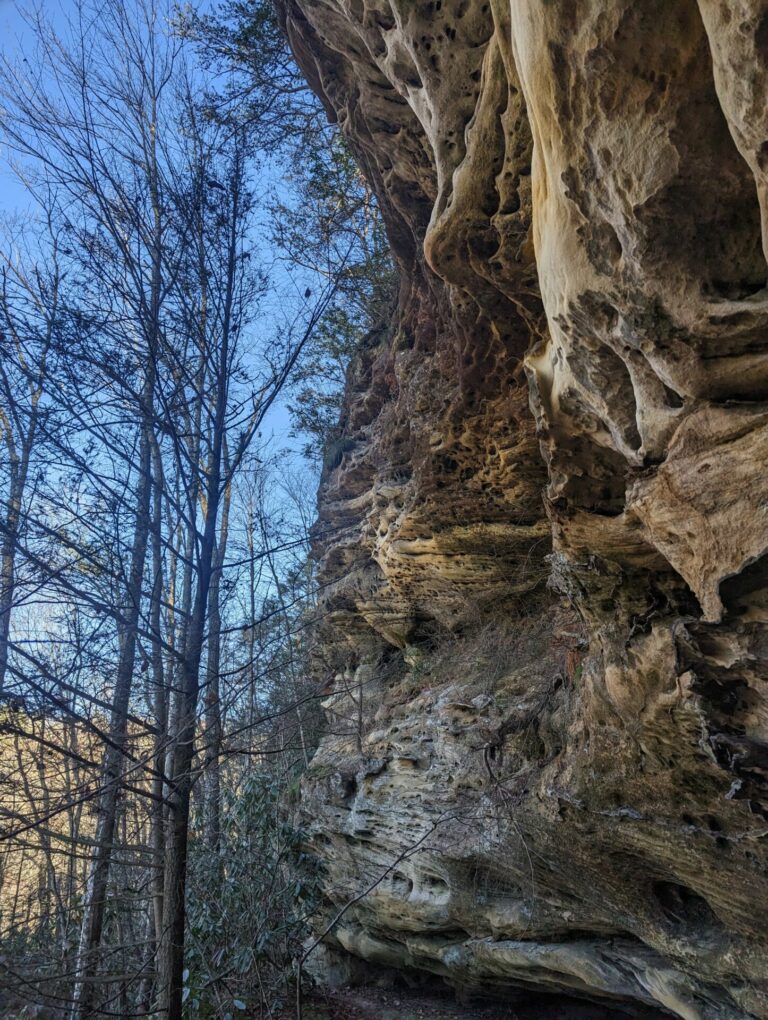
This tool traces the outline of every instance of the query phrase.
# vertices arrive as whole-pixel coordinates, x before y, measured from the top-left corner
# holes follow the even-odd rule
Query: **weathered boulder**
[[[768,2],[748,0],[281,0],[288,37],[309,80],[346,133],[380,200],[403,282],[394,321],[361,352],[350,376],[344,419],[344,450],[322,479],[318,541],[326,594],[322,666],[333,685],[326,706],[332,723],[304,784],[304,801],[333,909],[371,888],[343,917],[327,944],[369,962],[436,974],[461,988],[506,996],[528,987],[689,1018],[768,1017],[768,293],[765,288],[768,183]]]

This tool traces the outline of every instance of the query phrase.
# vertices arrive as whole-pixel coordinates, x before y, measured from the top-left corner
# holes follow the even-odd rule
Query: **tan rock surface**
[[[765,255],[768,154],[768,2],[755,0],[282,0],[288,34],[309,79],[346,132],[380,199],[403,280],[392,325],[362,351],[350,379],[343,425],[348,448],[322,481],[319,532],[327,592],[322,668],[336,674],[327,708],[333,723],[302,791],[316,847],[326,866],[329,907],[383,880],[345,916],[328,945],[379,966],[407,967],[504,997],[525,986],[689,1018],[768,1017],[768,401],[768,299]],[[542,589],[548,572],[562,599]]]

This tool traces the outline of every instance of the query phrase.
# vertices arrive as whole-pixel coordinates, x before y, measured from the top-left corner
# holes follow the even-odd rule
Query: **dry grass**
[[[465,696],[514,694],[541,685],[542,681],[558,676],[572,684],[580,662],[580,645],[583,641],[582,629],[578,619],[573,612],[557,604],[538,614],[514,619],[496,617],[470,632],[462,635],[446,634],[434,650],[422,652],[412,658],[412,667],[402,682],[416,692],[431,683],[439,683],[442,687],[452,682],[465,688]]]

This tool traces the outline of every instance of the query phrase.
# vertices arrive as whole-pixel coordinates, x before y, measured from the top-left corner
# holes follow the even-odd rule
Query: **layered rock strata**
[[[345,131],[381,202],[402,281],[395,321],[362,352],[350,376],[344,420],[344,451],[322,480],[319,530],[326,612],[320,664],[333,688],[326,704],[331,724],[302,792],[332,910],[366,891],[328,936],[327,945],[373,964],[430,973],[466,990],[510,996],[522,989],[566,992],[620,1009],[690,1018],[768,1017],[768,478],[768,293],[765,288],[768,149],[768,4],[761,0],[281,0],[288,36],[309,81]]]

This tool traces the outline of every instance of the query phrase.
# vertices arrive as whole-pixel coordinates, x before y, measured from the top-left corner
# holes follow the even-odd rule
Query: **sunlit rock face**
[[[329,909],[381,882],[343,916],[327,943],[369,963],[432,973],[462,988],[509,996],[521,989],[565,992],[616,1008],[688,1018],[768,1017],[768,296],[766,289],[768,134],[768,7],[763,0],[283,0],[286,28],[308,79],[347,134],[382,204],[403,283],[393,322],[362,351],[349,379],[342,450],[324,473],[318,530],[326,609],[318,662],[329,685],[329,730],[302,791],[315,846],[324,862]],[[559,595],[541,595],[546,572]]]

